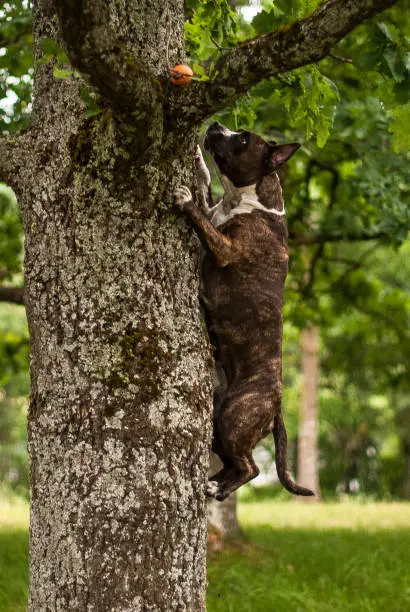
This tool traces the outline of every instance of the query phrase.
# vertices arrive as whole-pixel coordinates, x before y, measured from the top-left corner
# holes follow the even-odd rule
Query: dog
[[[199,236],[203,249],[201,260],[201,298],[210,340],[213,345],[217,383],[214,394],[213,434],[212,449],[221,459],[224,467],[208,480],[207,495],[221,501],[242,485],[256,477],[259,472],[252,455],[253,449],[260,440],[272,431],[274,436],[277,473],[284,488],[296,495],[311,496],[313,492],[296,484],[287,470],[287,436],[282,414],[282,310],[284,286],[288,268],[288,250],[284,203],[277,170],[300,148],[298,143],[278,145],[246,130],[233,132],[215,121],[207,130],[204,145],[214,160],[224,191],[223,200],[213,205],[210,188],[210,175],[199,148],[197,155],[197,178],[200,207],[195,205],[190,190],[184,185],[174,191],[174,203],[188,218]]]

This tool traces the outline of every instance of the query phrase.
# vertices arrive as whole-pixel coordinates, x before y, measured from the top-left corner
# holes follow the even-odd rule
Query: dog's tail
[[[273,432],[275,444],[275,456],[277,473],[280,481],[284,488],[292,494],[304,496],[312,496],[314,495],[313,491],[298,485],[294,482],[287,468],[287,434],[282,414],[275,415]]]

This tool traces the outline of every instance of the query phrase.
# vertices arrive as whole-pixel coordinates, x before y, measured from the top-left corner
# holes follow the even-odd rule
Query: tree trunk
[[[402,445],[403,453],[405,461],[405,474],[403,486],[402,490],[403,498],[409,500],[410,498],[410,444],[407,440],[403,440]]]
[[[213,499],[208,499],[208,549],[212,551],[219,551],[223,549],[226,538],[229,538],[239,533],[240,529],[237,517],[237,496],[235,492],[222,502],[219,502]],[[209,474],[212,475],[221,469],[222,464],[217,455],[211,453]]]
[[[318,388],[319,366],[319,328],[315,327],[304,328],[301,334],[302,372],[302,386],[300,410],[298,449],[298,481],[315,492],[315,497],[297,498],[297,502],[308,503],[320,501],[320,494],[318,472]]]
[[[157,118],[147,132],[130,133],[127,147],[127,132],[107,108],[91,121],[86,120],[79,96],[80,79],[55,80],[51,64],[40,65],[36,72],[34,121],[31,129],[32,153],[21,170],[24,180],[16,188],[22,206],[26,239],[25,270],[25,298],[31,338],[31,400],[29,416],[29,449],[31,466],[30,577],[30,610],[205,610],[206,507],[204,493],[208,467],[211,385],[208,373],[210,357],[198,309],[198,252],[196,239],[169,207],[175,183],[192,184],[196,132],[192,130],[184,147],[175,132],[164,130],[160,107],[152,109]],[[144,12],[144,34],[152,47],[150,53],[165,56],[166,30],[159,28],[164,9],[153,2],[141,9],[134,3],[135,20],[126,27],[138,27],[138,13]],[[50,4],[45,0],[35,7],[35,36],[61,40]],[[182,47],[183,10],[180,2],[169,3],[179,35],[179,52]],[[113,2],[108,10],[122,12],[123,2]],[[125,39],[133,33],[121,31]]]

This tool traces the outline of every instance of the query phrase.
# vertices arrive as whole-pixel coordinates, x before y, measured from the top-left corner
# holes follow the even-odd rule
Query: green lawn
[[[244,534],[243,544],[234,544],[230,550],[211,556],[209,567],[208,612],[295,612],[300,611],[329,612],[334,611],[377,612],[410,611],[410,503],[372,503],[362,504],[350,503],[307,505],[291,502],[262,501],[240,505],[240,519]]]
[[[28,505],[26,501],[5,494],[0,487],[0,612],[22,612],[26,610],[27,602],[28,568]]]
[[[240,518],[244,536],[232,544],[226,552],[210,555],[209,570],[208,612],[269,612],[326,611],[407,612],[410,608],[410,503],[350,503],[307,505],[266,500],[241,503]],[[24,612],[26,605],[27,583],[27,504],[20,500],[2,499],[0,489],[0,612]]]

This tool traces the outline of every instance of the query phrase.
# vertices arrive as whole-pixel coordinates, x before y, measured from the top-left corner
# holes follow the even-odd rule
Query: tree
[[[362,493],[401,496],[406,480],[406,441],[408,437],[406,414],[409,398],[409,359],[410,351],[408,321],[410,306],[410,294],[406,281],[409,271],[408,259],[410,242],[406,241],[399,250],[388,245],[345,249],[346,262],[351,259],[354,264],[341,275],[335,272],[337,292],[333,305],[333,323],[328,319],[327,332],[323,334],[322,371],[321,424],[320,448],[322,461],[327,467],[322,474],[322,485],[327,488],[339,481],[349,491],[350,481],[356,480]]]
[[[314,501],[319,501],[320,495],[318,472],[318,408],[319,366],[319,329],[315,327],[302,329],[301,338],[302,370],[302,383],[298,451],[298,479],[315,492]]]
[[[304,19],[224,50],[204,78],[185,88],[168,87],[169,67],[184,60],[184,3],[174,0],[162,3],[82,2],[75,0],[38,0],[33,9],[35,50],[34,105],[30,128],[20,135],[4,134],[0,140],[0,178],[13,187],[22,209],[26,241],[25,272],[25,301],[31,336],[31,396],[29,422],[32,497],[30,609],[56,608],[73,609],[204,609],[206,517],[204,494],[210,435],[210,355],[198,313],[198,248],[192,234],[171,209],[173,187],[182,183],[194,187],[194,152],[201,122],[234,101],[261,80],[320,60],[355,26],[393,4],[394,0],[329,0]],[[189,2],[195,14],[228,10],[222,1],[215,11],[206,3]],[[301,3],[299,13],[315,4]]]
[[[227,539],[233,537],[238,534],[240,530],[237,515],[237,494],[235,492],[222,502],[219,502],[213,499],[208,500],[208,550],[218,551],[222,550]],[[211,452],[209,474],[212,475],[221,469],[222,465],[218,456]]]

